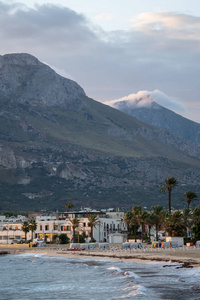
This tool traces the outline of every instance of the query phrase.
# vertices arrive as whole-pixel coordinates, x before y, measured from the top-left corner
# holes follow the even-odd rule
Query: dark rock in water
[[[6,255],[11,253],[8,251],[0,251],[0,255]]]
[[[176,269],[183,268],[193,268],[194,266],[190,263],[192,262],[183,262],[181,266],[177,267],[176,268]]]

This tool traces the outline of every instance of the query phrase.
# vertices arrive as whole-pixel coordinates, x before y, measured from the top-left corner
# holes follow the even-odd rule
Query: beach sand
[[[119,250],[114,248],[114,247],[110,250],[105,250],[101,251],[97,250],[91,251],[67,251],[67,247],[63,245],[57,246],[51,245],[46,247],[36,248],[30,248],[26,245],[0,245],[0,254],[9,254],[32,253],[38,254],[39,253],[43,253],[50,256],[65,256],[73,258],[79,257],[103,257],[112,259],[123,260],[131,260],[143,262],[148,261],[152,261],[169,262],[182,264],[185,267],[200,267],[200,248],[190,247],[185,246],[177,249],[153,249],[149,247],[145,249],[141,249],[131,250]]]

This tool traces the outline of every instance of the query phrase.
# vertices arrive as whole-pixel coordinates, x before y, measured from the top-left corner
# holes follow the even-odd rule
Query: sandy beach
[[[38,248],[29,248],[28,245],[0,245],[0,254],[9,254],[32,253],[36,253],[34,254],[43,253],[46,255],[53,256],[65,256],[74,258],[77,257],[102,257],[114,259],[127,260],[131,260],[143,262],[148,261],[157,261],[177,263],[181,264],[185,267],[200,267],[200,248],[190,247],[183,247],[176,249],[153,249],[149,247],[142,249],[127,250],[123,250],[115,249],[115,247],[111,248],[111,250],[106,250],[98,251],[100,250],[86,251],[68,251],[66,246],[62,245],[58,246],[54,245]]]

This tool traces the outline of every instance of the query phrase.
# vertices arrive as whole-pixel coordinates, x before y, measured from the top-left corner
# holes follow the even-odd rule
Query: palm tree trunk
[[[127,240],[128,242],[129,232],[129,226],[127,224]]]
[[[141,236],[141,240],[143,244],[144,233],[143,229],[144,231],[144,223],[141,223],[141,230],[142,228]]]
[[[76,242],[75,239],[75,228],[73,228],[73,242],[75,243]]]
[[[149,241],[151,241],[151,226],[150,225],[148,226],[149,232]]]
[[[137,241],[136,236],[136,225],[134,225],[134,230],[135,242]]]
[[[93,226],[91,226],[91,242],[93,242]]]
[[[158,226],[156,224],[156,241],[158,241]]]
[[[171,190],[169,187],[168,194],[168,200],[169,210],[169,214],[171,214]]]

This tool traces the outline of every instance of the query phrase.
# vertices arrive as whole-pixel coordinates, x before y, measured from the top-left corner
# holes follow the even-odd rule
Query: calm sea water
[[[73,259],[65,257],[50,257],[39,254],[37,255],[28,253],[19,255],[6,255],[0,257],[0,300],[35,300],[40,299],[53,300],[61,300],[84,299],[91,300],[138,299],[182,299],[200,299],[200,268],[186,269],[182,268],[178,265],[167,263],[159,263],[151,262],[139,263],[126,261],[103,259],[91,259],[85,258],[77,259]]]

